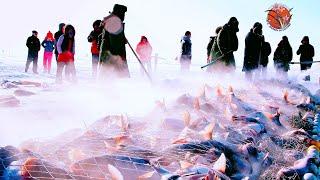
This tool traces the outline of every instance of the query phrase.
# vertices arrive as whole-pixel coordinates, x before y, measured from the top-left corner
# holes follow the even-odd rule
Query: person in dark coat
[[[270,55],[272,50],[269,42],[266,42],[264,38],[262,40],[261,54],[260,65],[259,69],[261,73],[261,77],[265,77],[267,72],[267,67],[269,60],[269,55]]]
[[[182,43],[181,50],[180,62],[181,68],[182,71],[191,69],[190,68],[191,61],[192,55],[192,48],[191,37],[191,33],[190,31],[186,31],[184,36],[182,37],[181,42]]]
[[[60,36],[64,34],[65,23],[60,23],[59,25],[59,29],[54,35],[54,40],[55,38],[54,44],[55,52],[56,62],[58,59],[58,54],[59,54],[57,50],[57,42],[60,37]]]
[[[96,20],[93,24],[93,32],[92,30],[88,37],[88,42],[92,43],[91,44],[92,62],[92,76],[95,77],[96,77],[97,73],[97,69],[99,60],[99,53],[98,38],[101,33],[102,33],[102,29],[100,25],[101,25],[101,20]]]
[[[207,63],[210,63],[210,58],[209,60],[211,51],[215,38],[217,37],[215,36],[210,36],[208,45],[207,46]]]
[[[229,71],[234,71],[235,69],[235,59],[233,53],[235,51],[237,51],[238,47],[238,39],[236,34],[239,30],[238,26],[239,24],[238,20],[234,17],[232,17],[228,22],[228,23],[223,26],[217,37],[216,45],[214,42],[213,49],[215,51],[212,51],[211,56],[211,62],[216,60],[225,66],[223,67]]]
[[[275,51],[274,54],[273,61],[274,59],[274,65],[276,69],[277,75],[282,75],[285,77],[287,77],[287,72],[289,71],[290,67],[290,62],[292,61],[293,55],[292,49],[287,37],[288,36],[283,36],[281,41],[279,42],[278,46]]]
[[[125,12],[127,11],[127,7],[119,4],[114,4],[113,10],[111,14],[105,18],[103,23],[105,27],[103,30],[101,41],[99,62],[101,63],[102,70],[101,72],[103,76],[107,76],[106,74],[111,76],[122,77],[130,77],[126,56],[126,48],[125,46],[127,42],[124,32],[124,23],[123,23],[125,16]],[[121,22],[120,26],[121,26],[117,32],[109,32],[107,23],[110,18],[115,19],[119,18]]]
[[[302,44],[297,51],[297,55],[300,55],[300,59],[301,65],[300,63],[301,71],[305,71],[311,68],[313,60],[314,54],[314,48],[309,42],[309,38],[308,36],[304,36],[301,42]],[[304,79],[306,81],[310,81],[310,75],[306,75]],[[306,62],[312,62],[310,63],[304,63]]]
[[[252,77],[253,71],[257,69],[261,60],[261,50],[263,37],[262,34],[262,24],[258,22],[256,22],[253,27],[247,35],[245,39],[245,43],[244,60],[243,67],[242,71],[245,71],[245,75],[248,80],[252,80]]]
[[[308,36],[304,36],[301,42],[302,43],[297,51],[297,55],[300,55],[300,61],[301,63],[306,62],[310,62],[312,63],[302,64],[301,65],[301,71],[306,70],[311,68],[313,60],[314,54],[314,48],[309,42],[309,38]]]
[[[25,72],[27,72],[32,61],[33,63],[33,73],[38,74],[37,70],[38,54],[39,50],[40,52],[40,42],[38,38],[37,39],[38,32],[34,30],[33,32],[32,30],[32,36],[30,36],[27,40],[26,45],[28,48],[28,56],[26,65],[25,70]]]

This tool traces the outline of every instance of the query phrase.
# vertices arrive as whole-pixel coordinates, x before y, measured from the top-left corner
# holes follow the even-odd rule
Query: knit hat
[[[54,40],[53,35],[51,32],[52,31],[49,31],[46,36],[47,41],[49,38],[50,40]]]

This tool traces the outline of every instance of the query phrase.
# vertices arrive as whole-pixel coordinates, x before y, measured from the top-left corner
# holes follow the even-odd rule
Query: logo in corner
[[[290,9],[286,6],[284,4],[276,3],[267,10],[265,11],[268,12],[267,17],[267,22],[270,28],[271,28],[276,31],[283,31],[287,29],[291,24],[290,23],[292,17],[292,13],[291,12],[293,8]]]

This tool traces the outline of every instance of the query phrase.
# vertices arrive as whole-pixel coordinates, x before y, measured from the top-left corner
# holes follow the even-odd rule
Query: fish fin
[[[199,90],[199,94],[198,97],[201,98],[206,99],[206,85],[205,85]]]
[[[194,109],[199,110],[200,110],[200,101],[198,97],[196,98],[195,99],[193,104],[194,108]]]
[[[118,147],[118,145],[120,145],[124,144],[126,141],[130,140],[130,137],[127,135],[119,135],[114,137],[113,138],[113,139]]]
[[[183,114],[183,117],[184,123],[186,127],[190,126],[191,118],[190,113],[187,111],[186,110]]]
[[[284,95],[283,97],[286,103],[289,103],[288,96],[288,92],[289,91],[285,90]]]
[[[272,120],[274,117],[274,115],[270,113],[266,112],[262,113],[270,120]]]
[[[310,96],[309,95],[306,99],[306,103],[308,104],[312,103],[310,102],[312,101]]]
[[[188,142],[186,138],[180,138],[173,140],[172,144],[183,144]]]
[[[111,179],[114,180],[124,180],[122,173],[115,167],[112,165],[108,164],[108,170],[111,176]]]
[[[222,153],[219,158],[215,163],[213,166],[213,169],[223,173],[225,173],[227,164],[227,161],[225,156],[224,153]]]
[[[267,159],[269,155],[269,151],[268,154],[267,152],[263,159],[263,161]]]
[[[223,95],[222,89],[220,85],[218,85],[217,89],[216,87],[216,92],[217,96],[222,97],[220,96],[224,96]]]
[[[146,173],[138,177],[138,180],[145,180],[149,179],[154,175],[155,171],[151,171],[151,172]]]
[[[184,170],[191,167],[192,165],[193,167],[193,164],[186,161],[180,161],[179,164],[180,164],[180,168],[183,170]]]
[[[112,147],[108,142],[104,141],[105,146],[107,151],[113,152],[117,152],[118,151],[120,147]]]
[[[226,118],[226,119],[231,120],[233,117],[233,115],[229,107],[226,107],[225,112],[224,110],[224,114]]]
[[[213,132],[215,125],[216,124],[211,123],[210,124],[206,126],[204,130],[203,129],[202,134],[205,140],[211,140],[212,138]]]
[[[230,106],[234,109],[236,110],[238,107],[236,104],[232,103],[230,103]]]
[[[127,114],[126,116],[122,115],[121,116],[120,118],[121,126],[122,131],[127,132],[129,128],[129,123]]]
[[[228,90],[230,94],[234,94],[234,91],[232,86],[229,86]]]
[[[283,98],[284,98],[284,100],[287,104],[294,105],[296,104],[290,101],[288,95],[289,97],[289,94],[287,90],[285,90]]]

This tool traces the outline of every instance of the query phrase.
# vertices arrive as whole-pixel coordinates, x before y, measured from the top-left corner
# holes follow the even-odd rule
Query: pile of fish
[[[0,148],[0,177],[7,179],[149,179],[252,179],[320,179],[320,92],[313,94],[304,86],[290,82],[275,80],[270,80],[250,85],[250,88],[237,90],[232,87],[222,87],[218,85],[203,85],[197,95],[183,94],[174,101],[167,102],[163,100],[157,101],[153,110],[142,117],[132,117],[124,114],[120,115],[111,115],[98,120],[86,129],[73,129],[49,141],[40,141],[32,140],[22,143],[19,148],[8,146]],[[9,105],[16,102],[13,97],[0,98],[0,103],[6,99],[10,99]]]

